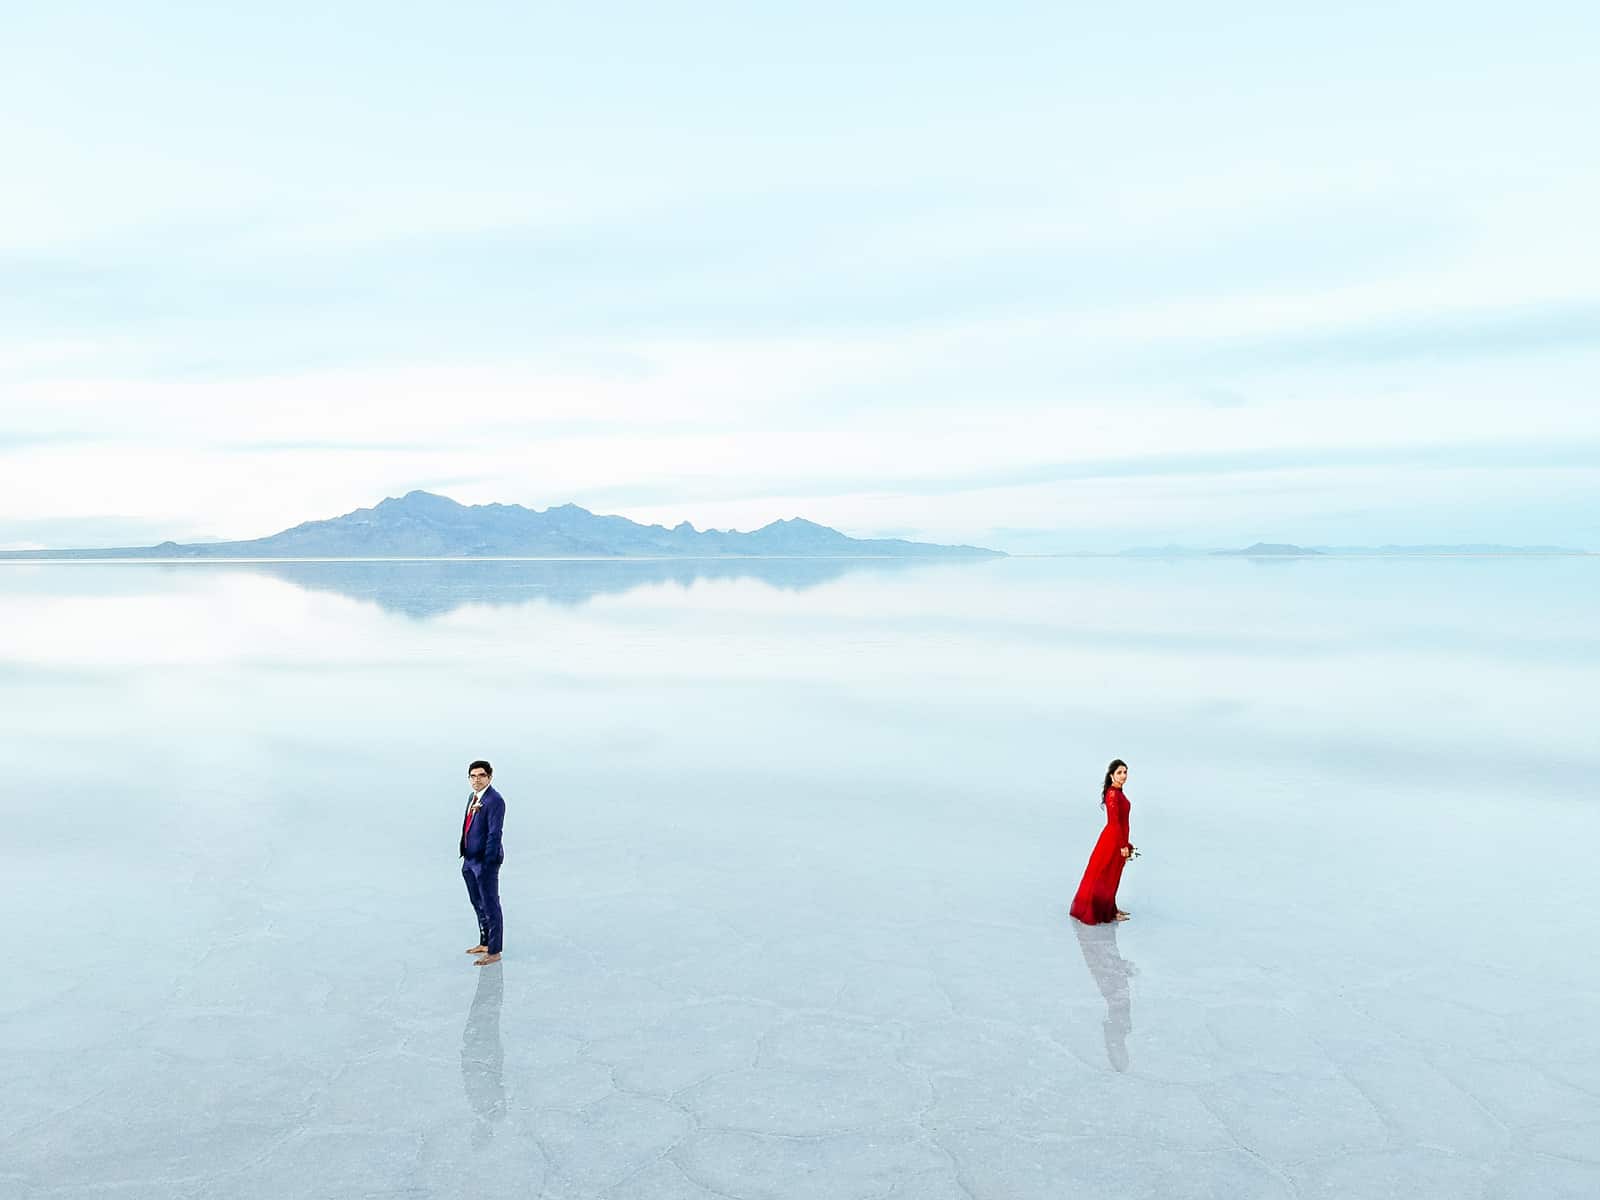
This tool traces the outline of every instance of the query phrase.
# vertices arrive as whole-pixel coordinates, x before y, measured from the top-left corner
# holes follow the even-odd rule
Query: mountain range
[[[1002,552],[968,546],[949,546],[894,539],[855,539],[831,528],[800,518],[775,521],[752,532],[699,530],[686,521],[675,526],[643,525],[619,516],[598,515],[572,503],[537,511],[515,504],[464,505],[442,495],[417,490],[329,519],[310,521],[265,537],[240,541],[179,544],[171,541],[148,547],[89,550],[11,551],[0,556],[14,558],[432,558],[479,557],[578,558],[668,557],[1003,557]]]

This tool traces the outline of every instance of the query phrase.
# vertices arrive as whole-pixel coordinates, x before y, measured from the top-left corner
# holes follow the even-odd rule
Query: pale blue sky
[[[642,519],[744,528],[799,514],[863,535],[892,533],[1038,552],[1161,543],[1503,541],[1600,545],[1600,167],[1591,127],[1600,92],[1587,50],[1600,36],[1590,4],[1180,5],[843,5],[388,5],[60,4],[8,12],[0,69],[0,545],[121,544],[168,537],[251,536],[425,486],[465,501],[573,502]]]

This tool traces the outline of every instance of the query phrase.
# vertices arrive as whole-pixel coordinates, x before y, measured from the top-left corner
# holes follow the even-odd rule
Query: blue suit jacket
[[[460,854],[466,860],[499,865],[503,860],[502,836],[506,802],[491,785],[483,794],[481,807],[460,842]],[[463,825],[467,819],[464,809]]]

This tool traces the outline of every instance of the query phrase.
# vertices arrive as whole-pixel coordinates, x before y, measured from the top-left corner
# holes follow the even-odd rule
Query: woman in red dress
[[[1071,907],[1071,915],[1087,925],[1128,919],[1130,914],[1116,907],[1116,895],[1124,866],[1136,849],[1130,844],[1128,820],[1130,805],[1122,790],[1128,774],[1127,764],[1116,758],[1109,764],[1102,787],[1102,804],[1106,811],[1106,824],[1096,844]]]

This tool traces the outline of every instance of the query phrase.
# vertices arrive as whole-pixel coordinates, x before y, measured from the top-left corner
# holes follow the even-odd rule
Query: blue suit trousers
[[[462,865],[462,872],[470,899],[478,920],[479,942],[492,954],[501,954],[503,939],[503,919],[499,890],[500,862],[490,863],[464,858]]]

